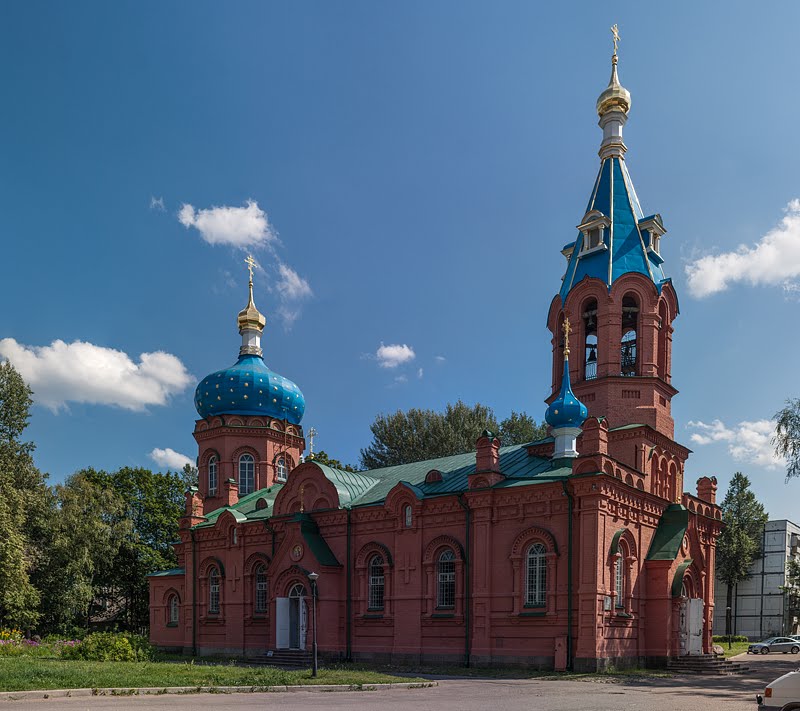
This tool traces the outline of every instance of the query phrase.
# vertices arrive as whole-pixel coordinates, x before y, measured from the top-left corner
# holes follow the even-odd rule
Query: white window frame
[[[276,461],[275,469],[276,473],[276,481],[286,481],[288,474],[288,469],[286,459],[282,454]]]
[[[265,566],[261,564],[256,567],[254,575],[255,587],[254,612],[263,614],[267,612],[269,603],[268,598],[268,580]]]
[[[454,609],[456,596],[456,557],[452,549],[448,548],[441,552],[437,560],[437,584],[436,605],[437,609]]]
[[[526,554],[525,575],[525,607],[531,607],[542,608],[546,606],[547,582],[547,553],[546,548],[541,542],[534,542],[528,549]]]
[[[370,559],[368,565],[368,611],[383,611],[385,607],[385,562],[383,557],[379,554],[375,554]]]
[[[217,615],[220,613],[221,603],[221,591],[219,571],[215,567],[210,570],[208,575],[209,589],[209,614]]]
[[[172,594],[169,599],[169,624],[173,625],[177,625],[179,622],[179,602],[177,594]]]
[[[218,458],[216,454],[212,454],[209,458],[207,463],[208,477],[208,486],[209,496],[216,496],[218,492]]]
[[[239,478],[238,482],[239,496],[244,496],[252,493],[255,489],[255,459],[251,453],[244,453],[239,457],[238,464],[238,474]]]

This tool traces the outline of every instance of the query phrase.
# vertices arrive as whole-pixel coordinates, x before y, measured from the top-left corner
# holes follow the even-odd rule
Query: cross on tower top
[[[566,361],[569,356],[570,351],[569,346],[569,336],[573,329],[572,328],[568,317],[566,317],[562,326],[562,328],[564,335],[564,357]]]
[[[248,267],[249,273],[249,278],[252,285],[254,270],[257,264],[252,255],[248,255],[246,259],[244,260]]]
[[[612,39],[614,47],[614,55],[618,54],[617,53],[617,47],[620,40],[620,37],[618,29],[618,25],[616,23],[610,28],[612,35]]]
[[[309,445],[309,459],[314,459],[314,439],[318,433],[312,425],[308,433]]]

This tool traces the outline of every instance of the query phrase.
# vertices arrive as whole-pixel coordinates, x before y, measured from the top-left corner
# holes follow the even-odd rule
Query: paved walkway
[[[3,702],[0,711],[10,708],[41,711],[45,709],[111,711],[133,709],[137,711],[182,711],[232,709],[243,711],[301,711],[319,709],[327,711],[345,710],[416,711],[546,711],[700,711],[718,709],[722,711],[754,711],[756,694],[771,680],[799,666],[800,658],[781,655],[770,655],[763,657],[740,657],[752,667],[748,675],[733,677],[704,677],[688,676],[620,682],[604,677],[586,681],[574,681],[494,679],[441,679],[437,688],[367,692],[322,692],[304,691],[287,693],[214,695],[74,698],[69,699]]]

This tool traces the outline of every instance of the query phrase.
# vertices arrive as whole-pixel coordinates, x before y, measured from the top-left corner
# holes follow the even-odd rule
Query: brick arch
[[[355,568],[365,568],[368,560],[373,554],[379,554],[383,556],[385,563],[388,567],[393,567],[393,559],[390,549],[384,544],[377,541],[371,541],[363,546],[356,557],[355,564]]]
[[[436,553],[442,548],[447,547],[451,548],[460,561],[464,561],[464,553],[463,548],[459,541],[453,537],[448,535],[442,535],[433,539],[426,547],[423,559],[423,563],[430,564],[434,562]]]
[[[627,474],[624,480],[626,484],[633,486],[634,484],[633,478],[631,474]]]
[[[614,467],[612,462],[608,461],[606,461],[603,466],[603,472],[611,476],[614,476]]]
[[[512,545],[511,554],[511,558],[518,558],[522,556],[523,551],[533,540],[538,539],[545,543],[548,553],[558,554],[557,544],[554,536],[549,530],[535,525],[524,530],[517,535]]]
[[[205,449],[202,453],[200,457],[199,462],[201,468],[206,467],[211,456],[216,455],[217,457],[218,463],[221,462],[221,457],[218,450],[210,447]]]
[[[245,423],[243,418],[238,416],[232,416],[228,421],[228,425],[233,426],[243,426]]]
[[[574,473],[576,474],[581,474],[597,472],[600,469],[596,461],[592,459],[581,462]]]
[[[244,568],[245,574],[253,575],[256,567],[260,564],[265,565],[268,569],[271,563],[271,559],[265,553],[259,552],[255,552],[248,557],[245,563]]]
[[[308,578],[308,571],[297,565],[292,565],[277,576],[274,583],[273,588],[276,592],[283,591],[283,594],[278,596],[288,595],[289,591],[295,584],[300,583],[304,585],[306,591],[310,593],[310,582]]]
[[[174,595],[177,597],[179,606],[182,604],[181,596],[177,589],[173,587],[168,587],[164,592],[162,596],[162,604],[166,606],[169,602],[170,597]]]
[[[623,527],[616,532],[613,537],[609,549],[609,558],[612,559],[621,552],[621,547],[627,551],[629,557],[638,558],[635,538],[633,534],[627,527]]]
[[[640,308],[647,306],[648,310],[654,310],[657,306],[659,295],[657,288],[653,282],[649,277],[642,274],[630,272],[620,277],[612,285],[610,294],[612,299],[621,306],[623,297],[631,293],[635,294],[639,303]]]
[[[258,452],[252,445],[243,445],[236,449],[233,454],[231,459],[236,466],[235,472],[238,477],[238,465],[239,459],[243,454],[247,453],[252,455],[256,464],[261,460]]]
[[[199,578],[207,578],[212,566],[217,568],[221,579],[225,579],[225,570],[223,562],[217,556],[208,556],[202,561],[198,567]]]

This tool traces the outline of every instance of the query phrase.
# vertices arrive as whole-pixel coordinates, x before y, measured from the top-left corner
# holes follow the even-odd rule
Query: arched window
[[[377,554],[370,559],[368,567],[369,582],[368,597],[368,610],[384,610],[384,604],[385,579],[384,574],[384,560],[381,555]]]
[[[540,543],[535,543],[529,547],[526,558],[526,568],[525,607],[543,607],[546,603],[546,587],[547,583],[546,558],[546,550],[544,545]]]
[[[260,613],[266,613],[268,606],[268,585],[266,567],[262,564],[257,566],[254,577],[255,583],[255,612]]]
[[[303,598],[306,596],[305,587],[300,583],[296,583],[291,589],[289,593],[289,598]]]
[[[593,299],[587,303],[583,312],[584,340],[584,380],[596,379],[597,375],[598,347],[597,328],[597,301]]]
[[[657,357],[659,376],[666,382],[670,383],[670,376],[668,370],[668,347],[669,339],[668,332],[670,327],[666,303],[662,300],[659,306],[659,323],[658,346],[658,359]]]
[[[626,594],[625,583],[625,566],[624,555],[621,549],[615,561],[615,588],[616,592],[615,607],[618,610],[623,610],[625,606],[625,598]]]
[[[169,625],[177,625],[179,621],[179,600],[177,595],[174,594],[170,596],[168,604],[169,612]]]
[[[455,582],[455,555],[451,549],[445,549],[439,556],[437,564],[437,608],[454,608],[456,587]]]
[[[636,300],[634,296],[628,295],[623,298],[622,305],[622,328],[621,351],[621,375],[626,376],[633,376],[637,375],[637,329],[639,308]]]
[[[217,495],[218,489],[218,459],[216,455],[211,455],[208,460],[208,491],[210,496],[214,496]]]
[[[276,464],[276,479],[280,481],[285,481],[287,477],[287,467],[285,458],[282,456],[277,459]]]
[[[248,453],[240,455],[239,462],[239,495],[242,496],[252,493],[254,489],[255,477],[254,457]]]
[[[220,588],[220,580],[219,573],[216,567],[212,567],[208,574],[209,590],[209,614],[219,614],[220,610],[221,593]]]
[[[405,505],[403,510],[404,514],[404,524],[405,528],[412,528],[412,518],[413,514],[411,505]]]

